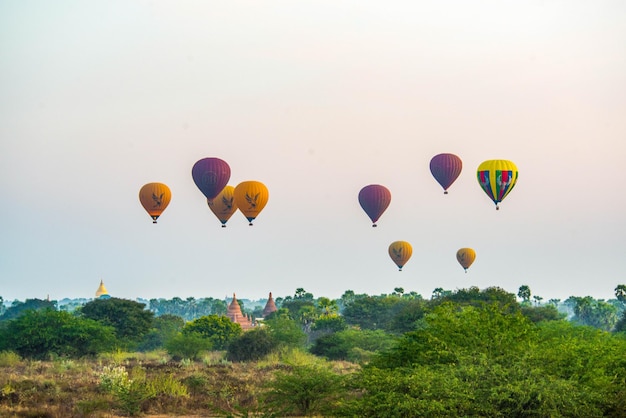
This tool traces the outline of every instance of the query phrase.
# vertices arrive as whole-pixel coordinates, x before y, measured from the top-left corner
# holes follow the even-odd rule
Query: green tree
[[[343,315],[348,324],[358,326],[363,329],[389,329],[395,315],[407,301],[397,297],[382,295],[384,296],[370,296],[360,297],[344,308]]]
[[[178,361],[183,359],[198,360],[203,352],[209,351],[213,349],[213,344],[211,340],[196,333],[191,333],[187,334],[179,333],[165,341],[164,347],[174,360]]]
[[[559,312],[553,304],[551,304],[544,306],[522,306],[521,309],[522,314],[531,320],[532,322],[537,323],[542,321],[546,321],[563,320],[566,316],[566,314]]]
[[[329,316],[323,316],[317,319],[316,320],[312,327],[313,332],[314,331],[335,332],[343,330],[347,328],[347,325],[344,318],[339,315],[331,315]]]
[[[339,311],[339,306],[336,300],[332,300],[326,297],[320,297],[317,301],[317,306],[322,316],[329,316],[336,315]]]
[[[589,327],[576,327],[565,321],[545,321],[535,325],[519,312],[512,312],[496,303],[479,307],[446,303],[432,309],[416,330],[405,334],[392,348],[377,355],[356,374],[351,388],[360,395],[346,401],[337,414],[341,416],[438,417],[475,416],[569,416],[576,417],[599,416],[620,416],[626,403],[624,384],[626,377],[623,356],[626,340]]]
[[[275,378],[266,385],[266,392],[263,397],[262,402],[265,409],[278,416],[335,416],[337,407],[345,392],[343,388],[341,376],[334,373],[329,367],[321,365],[292,366],[290,371],[279,371],[275,373]]]
[[[56,301],[43,300],[39,299],[27,299],[23,302],[16,300],[12,303],[10,307],[5,310],[3,315],[0,318],[0,320],[7,320],[19,317],[19,316],[28,311],[33,310],[42,310],[51,309],[56,310]]]
[[[276,349],[280,344],[265,327],[262,328],[256,328],[246,332],[231,341],[227,349],[227,359],[231,361],[243,362],[244,361],[255,361],[262,358]]]
[[[326,335],[317,339],[310,350],[313,354],[327,358],[329,360],[345,360],[357,362],[368,359],[372,353],[391,348],[395,340],[395,338],[381,330],[358,330],[350,329]]]
[[[74,316],[68,312],[46,309],[37,311],[33,310],[25,311],[18,317],[7,322],[6,326],[0,329],[0,350],[11,350],[23,357],[37,359],[45,359],[52,355],[75,357],[91,356],[103,352],[111,350],[115,337],[113,328],[92,320]]]
[[[624,304],[626,304],[626,285],[624,284],[620,284],[616,286],[615,291],[615,295],[618,300]]]
[[[284,347],[303,348],[306,342],[307,337],[298,321],[285,316],[273,315],[267,318],[264,322],[273,340],[278,342],[279,345]],[[278,312],[273,313],[277,314]]]
[[[145,336],[138,348],[141,351],[147,351],[154,350],[165,345],[166,341],[181,332],[185,323],[183,319],[179,316],[168,314],[167,314],[154,318],[153,323],[153,329],[147,334]]]
[[[306,300],[313,301],[314,298],[312,293],[307,292],[302,288],[297,288],[295,292],[294,299],[302,299]]]
[[[403,302],[391,320],[388,329],[389,331],[398,334],[402,334],[406,332],[414,330],[419,322],[424,316],[428,309],[428,302],[420,298],[411,298]]]
[[[607,331],[612,330],[619,320],[618,311],[617,307],[607,302],[600,300],[596,300],[590,296],[584,297],[571,297],[567,300],[574,303],[574,316],[572,322],[584,325],[589,325]]]
[[[523,302],[529,302],[531,297],[531,291],[528,285],[524,285],[520,286],[518,291],[517,296],[523,300]]]
[[[231,340],[241,335],[242,329],[240,325],[231,321],[228,317],[215,315],[208,315],[196,319],[190,322],[186,323],[182,330],[183,335],[197,334],[211,341],[213,348],[217,350],[221,350],[226,349]]]
[[[86,318],[92,319],[115,328],[116,335],[121,343],[128,348],[134,348],[152,328],[152,323],[154,316],[153,312],[145,309],[145,304],[126,299],[114,298],[107,299],[96,299],[86,304],[81,310],[81,314]]]

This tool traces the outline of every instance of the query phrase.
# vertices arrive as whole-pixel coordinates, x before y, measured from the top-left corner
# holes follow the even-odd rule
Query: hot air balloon
[[[171,199],[171,192],[168,186],[162,183],[155,182],[146,184],[139,190],[139,199],[142,205],[151,217],[154,223],[156,224],[159,217],[168,205]]]
[[[377,227],[376,223],[380,217],[389,206],[391,199],[391,193],[387,188],[381,185],[374,184],[363,187],[359,192],[358,199],[361,206],[373,223],[373,227]]]
[[[467,274],[467,269],[468,269],[474,261],[476,257],[475,251],[471,248],[462,248],[457,251],[456,256],[458,262],[464,269]]]
[[[398,267],[401,272],[402,268],[410,258],[412,254],[412,247],[409,242],[403,241],[396,241],[391,243],[388,249],[389,255],[394,262]]]
[[[234,192],[234,201],[237,207],[249,221],[249,225],[252,226],[252,222],[264,208],[267,203],[269,196],[268,188],[263,183],[256,181],[244,181],[236,186]]]
[[[228,185],[213,199],[207,199],[207,203],[210,209],[220,221],[222,223],[222,227],[226,227],[226,223],[237,209],[237,205],[234,201],[234,193],[235,187]]]
[[[192,175],[194,182],[207,199],[214,199],[222,190],[227,184],[230,178],[231,171],[229,165],[224,161],[218,158],[209,157],[199,160],[195,163],[192,169]]]
[[[448,153],[443,153],[434,156],[430,162],[430,170],[433,176],[442,187],[444,190],[444,194],[448,194],[447,190],[458,177],[462,170],[462,161],[458,156]]]
[[[477,177],[479,184],[492,201],[496,204],[496,209],[499,210],[498,204],[511,192],[516,183],[518,176],[518,170],[516,166],[513,162],[506,160],[487,160],[480,164],[477,170]]]

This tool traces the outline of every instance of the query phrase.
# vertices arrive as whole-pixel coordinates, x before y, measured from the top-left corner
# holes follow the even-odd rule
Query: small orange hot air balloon
[[[267,188],[263,183],[256,181],[244,181],[236,186],[234,192],[234,201],[237,207],[249,221],[249,225],[252,226],[252,222],[264,208],[268,201],[269,197],[269,192]]]
[[[467,274],[467,269],[471,266],[474,261],[476,257],[475,251],[471,248],[462,248],[457,251],[456,256],[458,262],[464,269]]]
[[[162,183],[155,182],[146,184],[140,189],[139,195],[139,199],[142,205],[151,217],[154,223],[156,224],[159,217],[167,207],[171,199],[171,192],[168,186]]]
[[[226,227],[226,223],[237,209],[237,205],[234,201],[234,193],[235,187],[228,185],[213,199],[207,199],[207,203],[210,209],[220,221],[222,223],[222,227]]]
[[[396,241],[391,243],[388,249],[389,255],[394,262],[398,267],[401,272],[402,268],[411,257],[412,253],[412,247],[409,242],[403,241]]]

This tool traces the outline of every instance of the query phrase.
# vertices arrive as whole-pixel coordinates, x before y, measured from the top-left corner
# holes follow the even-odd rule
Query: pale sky
[[[372,294],[391,293],[396,286],[430,297],[434,288],[500,287],[515,294],[522,284],[545,300],[573,296],[613,297],[616,285],[626,283],[626,170],[626,2],[621,0],[435,1],[164,1],[0,0],[0,294],[4,299],[93,297],[101,278],[112,296],[127,298],[216,297],[236,295],[250,299],[292,295],[299,286],[317,296],[338,297],[346,290]],[[222,158],[231,166],[230,186],[249,179],[265,182],[271,196],[252,228],[239,212],[222,228],[190,176],[193,163],[204,157]],[[519,181],[498,212],[477,184],[476,167],[488,159],[509,159],[519,167]],[[371,183],[386,185],[392,193],[391,204],[374,229],[357,202],[358,190]],[[155,226],[138,201],[138,190],[147,182],[164,182],[172,189],[172,201]],[[463,171],[446,196],[429,172],[429,159],[440,152],[456,153],[463,161]],[[386,252],[390,242],[405,239],[413,245],[413,256],[400,273]],[[478,256],[466,275],[454,256],[459,247],[474,247]]]

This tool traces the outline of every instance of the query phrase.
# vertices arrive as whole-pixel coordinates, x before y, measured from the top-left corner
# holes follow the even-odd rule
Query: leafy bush
[[[145,304],[129,300],[117,298],[110,298],[108,299],[97,299],[87,303],[82,307],[81,312],[83,316],[114,328],[116,335],[125,348],[135,348],[136,346],[152,328],[152,323],[154,315],[151,311],[145,310]]]
[[[356,362],[363,360],[369,357],[368,352],[370,353],[390,348],[393,344],[395,338],[380,330],[346,330],[323,336],[317,339],[310,350],[313,354],[325,357],[330,360],[346,360]]]
[[[327,416],[334,415],[334,411],[338,402],[345,394],[340,376],[332,372],[328,367],[315,365],[292,366],[291,371],[279,371],[275,373],[274,379],[266,384],[267,392],[263,395],[264,408],[280,416],[303,416],[320,415]]]
[[[242,330],[240,325],[231,321],[227,316],[207,315],[186,323],[182,330],[183,335],[189,335],[193,334],[198,335],[210,341],[214,349],[219,350],[224,350],[232,340],[242,334]]]
[[[202,352],[211,350],[213,347],[212,341],[196,333],[181,334],[173,337],[166,341],[165,347],[170,356],[175,360],[188,359],[194,360],[194,361],[199,359]]]
[[[265,356],[277,348],[279,343],[275,340],[267,329],[263,328],[256,328],[245,333],[231,342],[228,347],[227,352],[227,358],[231,361],[255,361]]]
[[[13,350],[22,357],[40,359],[48,358],[52,355],[75,357],[87,356],[110,350],[115,340],[113,329],[90,319],[76,317],[67,312],[47,309],[40,311],[27,311],[15,319],[8,321],[7,325],[0,330],[0,340],[4,349]]]

